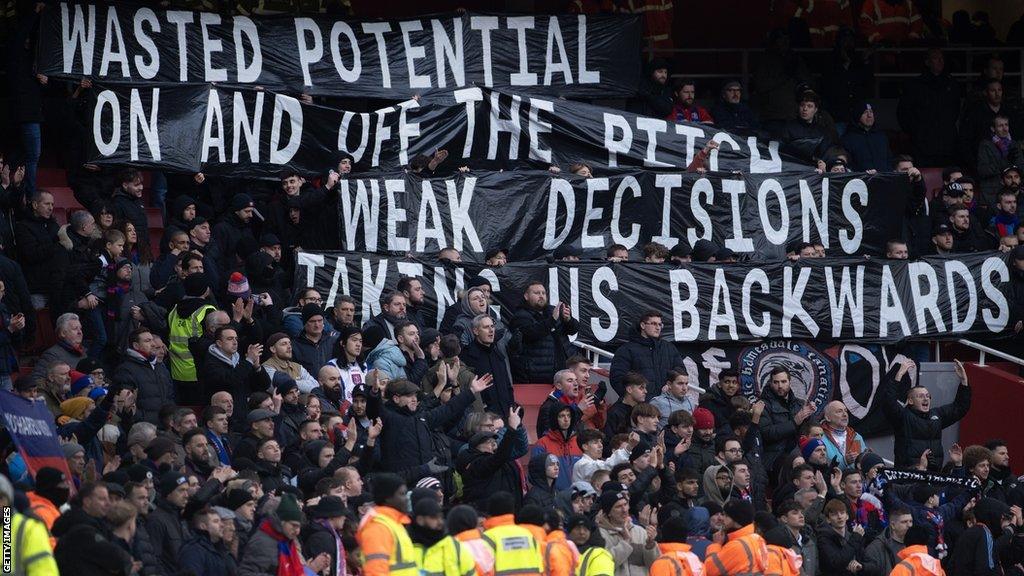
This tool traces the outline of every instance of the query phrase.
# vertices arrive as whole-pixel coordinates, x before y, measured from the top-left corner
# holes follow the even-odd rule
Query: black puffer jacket
[[[803,405],[790,390],[785,397],[780,397],[768,386],[762,393],[761,398],[766,404],[759,423],[764,449],[762,461],[765,470],[772,471],[775,462],[780,456],[789,452],[797,446],[798,428],[794,418]]]
[[[215,251],[211,252],[215,254],[222,279],[226,279],[235,266],[238,259],[236,254],[238,244],[244,236],[255,242],[255,238],[250,225],[243,222],[235,213],[231,213],[213,227],[212,236]]]
[[[381,458],[381,468],[386,471],[396,473],[403,476],[408,484],[413,485],[421,478],[430,474],[427,465],[436,455],[433,445],[431,431],[438,429],[447,429],[452,422],[462,417],[473,402],[475,397],[471,389],[467,387],[445,405],[429,410],[420,410],[414,412],[388,401],[381,405],[379,398],[372,396],[368,399],[367,413],[371,420],[379,416],[382,420],[383,426],[379,442]]]
[[[135,387],[137,391],[137,419],[159,425],[159,411],[166,404],[173,403],[173,386],[168,368],[161,362],[151,364],[139,354],[133,350],[129,349],[124,356],[124,360],[117,368],[114,374],[114,379],[126,387]]]
[[[894,378],[898,367],[894,367],[886,376],[879,390],[881,404],[887,419],[894,427],[894,458],[896,467],[908,467],[916,464],[922,453],[927,449],[931,450],[928,465],[929,470],[936,471],[941,468],[944,450],[941,438],[943,429],[957,422],[967,414],[971,404],[971,387],[958,385],[956,395],[952,403],[925,412],[921,412],[902,405],[897,401],[896,392],[898,385]]]
[[[732,429],[729,423],[729,419],[736,409],[731,402],[731,397],[727,397],[723,392],[720,386],[714,384],[707,393],[701,396],[699,406],[708,409],[714,417],[715,428],[718,433],[731,433]]]
[[[161,565],[165,574],[176,574],[179,570],[179,552],[184,541],[190,537],[190,531],[181,514],[181,510],[175,507],[162,498],[158,497],[155,509],[148,515],[146,526],[154,553]]]
[[[34,294],[55,295],[63,280],[68,260],[67,252],[59,242],[58,233],[60,226],[52,217],[45,219],[34,216],[18,221],[15,226],[15,240],[17,247],[18,260],[21,264],[29,290]]]
[[[233,558],[222,544],[214,544],[207,533],[197,530],[192,537],[183,544],[179,552],[182,571],[200,576],[214,575],[233,576],[236,572],[236,565]]]
[[[134,225],[139,243],[148,246],[148,219],[141,198],[134,197],[125,192],[119,187],[111,198],[112,211],[117,219],[131,222]]]
[[[665,382],[668,371],[674,368],[683,366],[683,358],[672,343],[661,339],[651,339],[636,333],[629,342],[619,347],[612,361],[610,369],[610,382],[613,388],[621,397],[624,393],[623,379],[628,372],[638,372],[646,378],[648,383],[648,398],[652,398],[660,394]]]
[[[479,508],[489,496],[499,491],[509,492],[516,497],[516,510],[522,505],[522,495],[520,475],[517,463],[511,456],[515,441],[515,431],[506,428],[503,436],[494,454],[484,453],[475,448],[468,448],[459,454],[456,467],[463,479],[463,502]]]
[[[578,333],[579,323],[577,319],[571,318],[567,321],[553,318],[554,306],[548,305],[539,311],[524,304],[516,311],[511,323],[511,328],[520,332],[522,339],[522,350],[512,358],[513,379],[517,382],[536,383],[552,383],[554,373],[564,367],[566,359],[575,353],[575,349],[569,341],[569,336]]]

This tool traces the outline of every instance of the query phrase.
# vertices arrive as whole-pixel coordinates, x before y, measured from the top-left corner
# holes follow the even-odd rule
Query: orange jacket
[[[919,12],[915,9],[911,0],[906,0],[893,4],[885,0],[866,0],[863,5],[859,20],[859,26],[863,35],[872,44],[883,42],[899,44],[911,39],[920,38],[923,31],[924,25]]]
[[[476,570],[477,576],[493,576],[494,572],[494,555],[490,548],[482,539],[482,532],[478,529],[471,529],[459,533],[454,536],[456,540],[469,546],[470,551],[473,555],[476,563]]]
[[[789,548],[773,545],[767,545],[768,563],[766,573],[775,576],[799,576],[802,563],[802,557]]]
[[[797,1],[793,17],[806,21],[811,38],[812,45],[817,48],[833,48],[838,30],[842,26],[848,26],[852,25],[849,4],[846,0],[808,0],[805,5]]]
[[[699,558],[690,551],[691,545],[679,543],[662,543],[658,544],[661,555],[650,567],[649,576],[701,576],[702,570]]]
[[[44,523],[48,531],[52,532],[52,528],[55,521],[61,514],[57,507],[48,499],[38,495],[34,492],[28,492],[27,495],[30,505],[30,511]],[[51,534],[50,539],[51,548],[55,547],[57,541]]]
[[[939,561],[928,554],[927,546],[921,545],[915,545],[904,548],[898,554],[902,561],[893,568],[889,576],[945,576],[945,573]]]
[[[567,540],[564,531],[556,530],[547,534],[546,544],[543,546],[544,556],[543,560],[547,576],[572,576],[579,561],[579,553],[574,543]]]
[[[384,515],[401,524],[407,525],[412,522],[405,514],[393,508],[382,505],[376,505],[372,512],[364,516],[356,536],[365,560],[363,567],[363,576],[387,576],[390,572],[389,559],[396,545],[394,536],[388,528],[369,520],[376,514]]]
[[[768,554],[766,544],[763,538],[755,533],[754,525],[750,524],[732,532],[728,536],[728,542],[724,545],[712,544],[708,547],[704,564],[704,571],[707,576],[727,576],[744,573],[761,573],[765,571],[768,563],[767,558]]]
[[[544,550],[547,537],[547,534],[543,527],[529,524],[517,524],[521,527],[529,531],[535,540],[540,551]],[[543,574],[550,574],[549,569],[546,563],[546,557],[542,554],[542,566],[544,570]]]
[[[497,526],[508,525],[515,525],[514,514],[506,514],[484,519],[484,530],[487,530]]]

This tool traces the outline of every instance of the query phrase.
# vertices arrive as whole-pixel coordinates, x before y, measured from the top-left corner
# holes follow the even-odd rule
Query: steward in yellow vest
[[[368,576],[419,576],[420,572],[416,560],[416,551],[405,527],[411,521],[402,511],[408,509],[407,488],[404,480],[393,474],[381,474],[375,478],[373,493],[375,506],[363,519],[358,530],[356,537],[364,556],[363,575]]]
[[[573,543],[580,552],[580,557],[574,572],[575,576],[614,576],[615,570],[615,562],[611,552],[604,548],[604,541],[591,520],[581,514],[572,517],[567,521],[566,528],[569,542]]]
[[[541,547],[529,530],[514,523],[515,497],[511,494],[506,492],[496,492],[487,500],[490,517],[484,523],[485,531],[482,537],[494,553],[495,560],[494,571],[495,576],[541,576],[543,571]]]

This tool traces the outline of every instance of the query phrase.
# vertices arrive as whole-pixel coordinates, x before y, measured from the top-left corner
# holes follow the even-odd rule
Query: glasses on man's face
[[[744,451],[740,448],[730,448],[723,451],[730,453],[741,453]]]

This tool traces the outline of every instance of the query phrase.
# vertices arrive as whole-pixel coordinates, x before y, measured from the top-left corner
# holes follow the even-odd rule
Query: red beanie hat
[[[698,430],[715,429],[715,421],[713,413],[709,410],[699,406],[693,413],[694,423],[695,421],[694,428]]]

